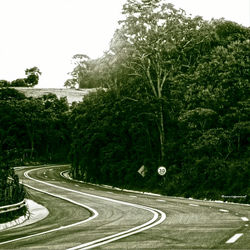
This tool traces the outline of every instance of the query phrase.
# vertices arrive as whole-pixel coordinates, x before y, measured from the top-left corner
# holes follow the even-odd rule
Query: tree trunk
[[[30,158],[32,159],[34,151],[34,139],[32,135],[31,140],[31,151]]]
[[[159,135],[160,143],[160,147],[161,159],[160,157],[161,162],[164,162],[165,158],[165,136],[164,121],[163,108],[162,103],[160,107],[159,118]]]

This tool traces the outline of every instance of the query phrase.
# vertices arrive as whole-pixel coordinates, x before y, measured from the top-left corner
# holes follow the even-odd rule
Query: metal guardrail
[[[24,198],[24,200],[18,203],[9,205],[1,206],[0,209],[0,214],[9,212],[21,209],[22,207],[26,206],[26,201]]]

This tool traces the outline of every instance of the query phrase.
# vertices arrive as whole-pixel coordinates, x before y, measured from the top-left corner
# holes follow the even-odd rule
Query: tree
[[[10,86],[13,87],[26,87],[27,86],[26,81],[26,79],[24,78],[18,78],[20,79],[16,79],[12,81]]]
[[[79,86],[79,88],[93,88],[98,87],[98,81],[97,79],[98,75],[97,68],[96,68],[98,60],[94,60],[90,59],[87,55],[83,54],[77,54],[73,56],[74,64],[76,65],[72,72],[70,74],[72,77],[72,79],[68,79],[64,84],[64,86],[72,87]]]
[[[75,178],[112,185],[149,187],[170,194],[218,199],[227,192],[244,194],[250,190],[246,180],[249,172],[247,168],[249,143],[249,29],[228,21],[222,20],[203,21],[201,17],[186,16],[184,11],[175,9],[172,5],[160,0],[149,1],[143,0],[128,0],[124,7],[125,19],[120,22],[121,26],[115,33],[110,45],[110,50],[90,66],[88,58],[81,67],[85,81],[100,82],[107,88],[85,98],[82,103],[73,105],[70,121],[72,129],[72,143],[71,147],[72,173]],[[154,167],[159,163],[167,166],[168,172],[165,183],[160,182]],[[139,179],[137,171],[141,165],[147,166],[148,173],[142,181]]]
[[[123,9],[123,13],[127,19],[120,21],[121,27],[116,33],[112,44],[111,49],[116,56],[127,53],[131,56],[130,60],[123,62],[124,66],[130,69],[133,75],[137,76],[142,81],[147,85],[142,86],[146,89],[151,99],[158,104],[158,111],[154,114],[158,129],[160,146],[160,161],[164,163],[165,157],[165,145],[166,133],[165,135],[166,120],[164,116],[166,104],[171,98],[171,87],[174,77],[183,69],[183,62],[180,58],[182,55],[180,49],[187,47],[193,38],[197,36],[196,31],[202,28],[205,24],[199,16],[193,19],[186,16],[183,10],[178,10],[174,8],[172,4],[167,4],[163,1],[158,0],[150,1],[143,0],[141,1],[128,0]],[[186,37],[190,34],[195,34],[190,38]],[[202,41],[194,41],[197,43]]]
[[[72,79],[67,79],[64,84],[65,87],[67,88],[67,87],[71,88],[75,88],[77,84],[77,80],[74,78]]]
[[[25,70],[25,74],[27,77],[25,80],[26,84],[28,87],[32,87],[38,84],[39,80],[39,76],[42,74],[38,67],[31,67],[33,68],[29,68]]]
[[[5,80],[0,80],[0,87],[9,87],[11,83],[9,81]]]
[[[26,99],[25,95],[24,94],[20,92],[15,89],[11,88],[4,88],[0,89],[0,100],[21,100]]]

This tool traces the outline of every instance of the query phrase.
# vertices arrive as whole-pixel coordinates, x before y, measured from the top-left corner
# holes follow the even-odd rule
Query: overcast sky
[[[70,77],[66,74],[71,71],[73,67],[71,58],[74,54],[81,53],[86,54],[92,58],[96,58],[102,55],[104,51],[108,49],[110,41],[117,26],[117,21],[121,19],[121,9],[126,0],[0,0],[0,79],[12,80],[24,77],[24,72],[26,68],[37,66],[42,73],[38,87],[63,87],[65,80]],[[232,20],[245,26],[250,26],[250,0],[170,0],[167,2],[172,2],[176,7],[184,9],[189,14],[202,16],[206,19],[217,18],[223,17],[228,20]]]

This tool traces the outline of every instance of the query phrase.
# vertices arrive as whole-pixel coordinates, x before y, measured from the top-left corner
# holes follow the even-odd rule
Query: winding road
[[[22,182],[26,185],[29,198],[46,207],[50,213],[46,218],[36,223],[22,227],[10,229],[0,232],[0,249],[88,249],[92,248],[103,249],[188,249],[192,248],[205,249],[250,249],[250,232],[249,227],[250,207],[246,205],[213,202],[138,193],[128,192],[77,182],[65,178],[60,174],[70,167],[65,165],[63,166],[46,166],[19,168],[17,172]]]

